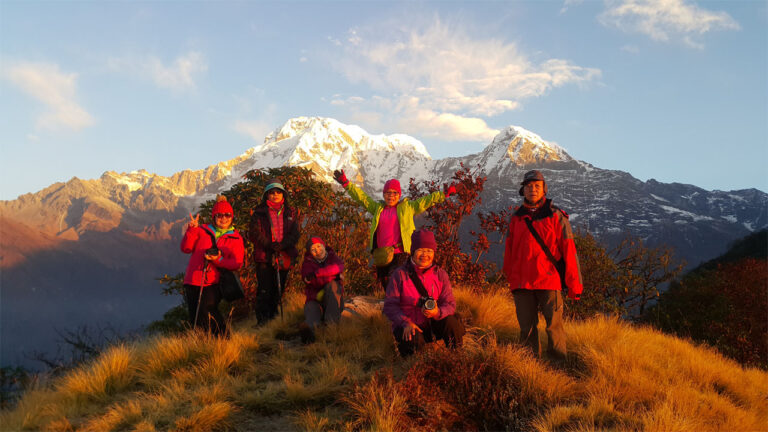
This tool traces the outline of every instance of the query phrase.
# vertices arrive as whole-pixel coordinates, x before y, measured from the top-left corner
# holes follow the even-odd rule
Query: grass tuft
[[[135,351],[123,345],[119,345],[109,349],[88,367],[76,370],[62,381],[59,387],[61,392],[75,399],[96,400],[105,400],[110,396],[125,389],[132,384],[135,378]]]
[[[366,429],[374,431],[389,432],[406,431],[410,422],[406,415],[408,411],[407,398],[402,394],[392,375],[392,371],[387,368],[374,374],[369,382],[355,385],[347,395],[342,396],[341,400],[348,406],[351,413],[351,421],[347,424],[351,429],[358,430]]]
[[[205,432],[224,429],[227,419],[235,409],[230,403],[224,402],[217,402],[212,404],[204,406],[190,416],[179,418],[175,423],[176,430],[180,432],[184,431],[193,432]]]

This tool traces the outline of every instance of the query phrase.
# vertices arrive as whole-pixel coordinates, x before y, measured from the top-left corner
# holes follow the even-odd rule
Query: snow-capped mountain
[[[170,239],[169,227],[183,218],[200,203],[229,188],[249,170],[281,166],[302,166],[312,169],[318,178],[333,184],[332,171],[343,168],[350,179],[373,195],[379,195],[385,181],[390,178],[423,180],[438,179],[449,180],[460,164],[480,170],[488,177],[482,210],[499,210],[518,202],[519,180],[525,171],[535,168],[543,171],[549,184],[550,196],[571,215],[572,222],[599,236],[609,237],[629,233],[649,240],[651,244],[668,243],[689,248],[681,253],[693,263],[722,252],[728,242],[768,225],[768,199],[765,193],[754,189],[728,192],[704,190],[691,185],[664,184],[651,180],[645,183],[624,172],[601,169],[573,158],[562,148],[521,127],[511,126],[500,132],[482,152],[468,156],[433,160],[421,142],[406,135],[371,135],[358,126],[346,125],[333,119],[301,117],[290,120],[266,136],[265,141],[235,158],[195,171],[187,170],[165,177],[143,171],[120,174],[108,171],[96,180],[73,179],[66,183],[58,183],[34,194],[26,194],[13,201],[0,202],[0,215],[59,238],[77,240],[82,233],[119,231],[146,238]],[[698,236],[692,230],[710,234]]]
[[[197,171],[187,170],[166,177],[142,171],[127,173],[105,172],[98,180],[73,179],[9,201],[0,201],[0,273],[3,347],[13,343],[28,351],[27,341],[34,340],[26,314],[62,320],[57,327],[77,325],[75,317],[94,323],[101,317],[114,324],[121,317],[135,324],[145,322],[148,316],[156,318],[175,301],[160,297],[156,277],[183,271],[185,257],[178,250],[182,224],[196,206],[240,181],[248,170],[289,165],[311,168],[318,178],[333,184],[332,171],[344,168],[349,178],[374,196],[380,196],[385,180],[398,177],[405,187],[409,179],[448,181],[462,163],[487,175],[481,211],[497,211],[520,202],[519,183],[525,170],[540,169],[547,179],[550,197],[569,213],[573,226],[583,228],[610,243],[627,234],[641,237],[651,246],[666,244],[676,248],[676,255],[693,265],[722,253],[731,241],[768,226],[768,194],[755,189],[732,191],[707,191],[692,185],[640,181],[626,172],[602,169],[574,158],[562,148],[521,127],[511,126],[499,133],[479,154],[433,160],[421,142],[406,135],[371,135],[360,127],[347,125],[330,118],[293,118],[267,136],[263,142],[231,160],[219,162]],[[39,337],[48,337],[56,322],[45,322]],[[3,364],[7,364],[7,349],[3,349]],[[462,231],[476,228],[469,223]]]

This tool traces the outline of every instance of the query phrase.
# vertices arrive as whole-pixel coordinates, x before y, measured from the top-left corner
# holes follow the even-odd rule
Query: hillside
[[[420,141],[403,134],[375,135],[333,119],[316,117],[298,117],[285,122],[265,137],[263,142],[226,161],[213,161],[205,169],[182,171],[166,177],[140,170],[128,173],[105,172],[100,178],[91,180],[71,179],[9,201],[0,201],[0,225],[4,227],[0,242],[0,284],[3,288],[0,315],[0,364],[40,367],[28,359],[29,351],[55,352],[55,331],[83,326],[118,321],[125,330],[137,329],[168,310],[155,278],[182,271],[186,262],[178,247],[183,223],[200,204],[240,182],[248,170],[293,166],[310,167],[317,179],[338,187],[331,178],[333,169],[344,168],[351,180],[376,197],[387,178],[398,178],[406,188],[409,179],[449,181],[461,164],[487,177],[477,211],[495,213],[519,202],[519,180],[527,169],[543,170],[554,202],[569,213],[573,228],[586,230],[611,247],[628,235],[640,238],[650,247],[665,245],[674,248],[676,257],[692,266],[721,254],[730,242],[768,226],[768,194],[755,189],[732,191],[707,191],[692,185],[638,180],[629,173],[596,167],[569,155],[564,148],[518,126],[505,127],[480,153],[434,161]],[[465,249],[470,245],[469,231],[478,229],[478,220],[472,216],[460,229]],[[499,244],[493,243],[485,260],[499,263],[501,256]],[[37,319],[44,312],[45,322]]]
[[[442,348],[429,349],[409,360],[398,359],[386,321],[377,309],[357,306],[338,325],[319,331],[317,343],[305,347],[298,343],[297,325],[301,317],[299,297],[291,297],[284,322],[279,319],[255,330],[248,321],[237,323],[231,339],[215,340],[194,333],[148,339],[133,345],[111,347],[93,362],[26,393],[15,409],[0,414],[3,430],[196,430],[371,430],[384,431],[454,429],[571,430],[655,430],[659,431],[764,430],[768,424],[768,372],[744,368],[709,349],[651,330],[604,318],[565,323],[571,359],[565,364],[531,358],[514,342],[517,336],[513,305],[507,293],[479,295],[459,290],[456,297],[469,331],[464,348],[454,354]]]

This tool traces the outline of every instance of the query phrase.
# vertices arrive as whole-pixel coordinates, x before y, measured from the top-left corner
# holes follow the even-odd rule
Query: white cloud
[[[395,111],[383,116],[398,125],[416,126],[421,121],[424,126],[416,135],[436,135],[443,139],[485,139],[495,133],[482,117],[492,117],[511,110],[519,109],[523,100],[543,96],[554,88],[576,83],[588,82],[601,76],[598,69],[582,67],[561,59],[532,60],[513,43],[495,39],[482,39],[471,37],[462,26],[444,24],[439,19],[426,25],[403,25],[399,27],[351,29],[347,38],[342,44],[344,56],[334,61],[334,66],[352,82],[369,86],[378,96],[369,99],[370,107],[382,109],[384,104]],[[334,98],[338,105],[343,98]]]
[[[353,120],[374,130],[396,131],[421,137],[434,137],[446,141],[469,141],[488,142],[500,132],[492,128],[481,118],[435,111],[424,107],[420,100],[415,97],[404,96],[392,99],[376,96],[369,100],[360,99],[350,115]]]
[[[61,72],[58,65],[45,63],[30,63],[24,62],[9,66],[3,75],[25,92],[47,106],[48,110],[37,119],[37,127],[43,129],[55,129],[65,128],[77,131],[94,124],[94,118],[76,102],[76,88],[77,74]]]
[[[621,50],[632,54],[638,54],[640,51],[638,47],[634,45],[625,45],[621,47]]]
[[[346,106],[355,104],[359,104],[365,102],[364,98],[357,96],[352,96],[345,98],[341,97],[341,95],[334,95],[330,102],[331,105],[336,106]]]
[[[248,136],[259,143],[263,142],[266,136],[272,129],[266,122],[258,121],[253,121],[237,120],[233,126],[234,130],[240,133]]]
[[[195,51],[191,51],[185,54],[180,55],[170,63],[166,64],[160,59],[154,56],[149,56],[140,58],[132,57],[114,58],[109,60],[109,64],[112,69],[129,72],[142,76],[151,80],[159,87],[177,92],[195,89],[198,77],[207,71],[208,65],[204,55]]]
[[[663,42],[678,40],[691,47],[700,48],[704,46],[694,39],[710,31],[723,30],[737,30],[741,27],[731,16],[724,12],[715,12],[703,9],[685,0],[606,0],[606,9],[598,18],[599,22],[608,27],[614,27],[624,32],[645,34],[654,40]]]
[[[585,0],[565,0],[560,12],[562,14],[566,12],[570,6],[580,5]]]

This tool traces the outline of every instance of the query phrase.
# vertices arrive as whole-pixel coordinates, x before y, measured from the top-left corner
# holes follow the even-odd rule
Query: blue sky
[[[0,12],[0,198],[9,199],[70,178],[97,178],[106,170],[122,172],[143,169],[166,176],[186,168],[197,169],[241,154],[291,117],[324,116],[360,126],[372,133],[406,133],[423,141],[433,158],[476,153],[489,143],[497,130],[518,124],[564,147],[573,156],[602,168],[624,170],[643,180],[689,183],[708,189],[768,188],[768,3],[761,1],[696,2],[687,0],[372,2],[227,2],[130,2],[2,1]]]

